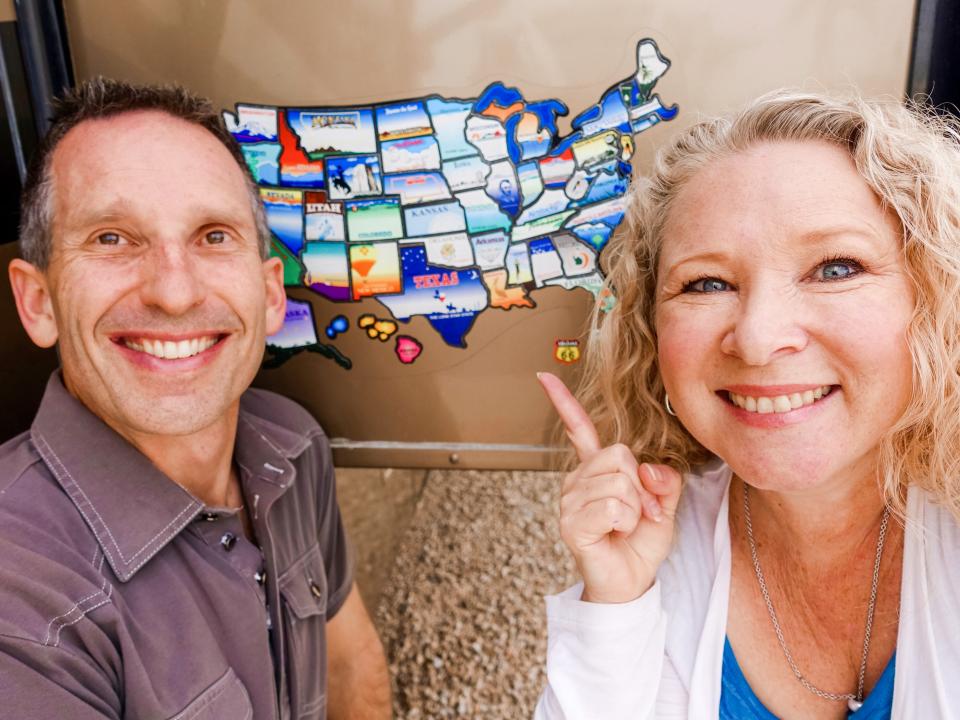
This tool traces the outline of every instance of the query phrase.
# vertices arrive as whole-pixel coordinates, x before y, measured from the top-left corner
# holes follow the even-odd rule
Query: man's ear
[[[46,275],[35,266],[17,257],[11,261],[8,268],[9,277],[21,323],[32,341],[40,347],[47,348],[55,345],[58,338],[58,330],[51,296]]]
[[[280,331],[284,323],[286,308],[286,294],[284,288],[284,273],[282,260],[277,257],[272,257],[263,262],[264,277],[266,286],[266,335],[272,335]]]

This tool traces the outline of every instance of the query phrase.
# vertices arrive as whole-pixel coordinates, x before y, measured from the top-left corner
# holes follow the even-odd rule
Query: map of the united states
[[[636,75],[610,86],[597,103],[572,119],[570,134],[560,138],[556,120],[569,112],[560,100],[527,101],[518,90],[493,82],[475,100],[432,96],[353,107],[275,107],[241,103],[223,116],[259,186],[272,236],[271,252],[283,260],[286,285],[307,287],[330,303],[349,303],[375,298],[397,322],[423,315],[447,344],[463,348],[477,315],[487,310],[536,307],[532,295],[542,287],[583,288],[597,295],[603,283],[598,259],[624,212],[624,197],[630,178],[634,135],[676,115],[676,107],[665,107],[651,89],[670,65],[651,39],[638,42]],[[320,348],[343,365],[345,359],[331,346],[318,341],[311,304],[291,299],[284,329],[267,341],[274,352]],[[407,358],[415,359],[423,345],[409,337]],[[376,317],[367,316],[372,338]]]

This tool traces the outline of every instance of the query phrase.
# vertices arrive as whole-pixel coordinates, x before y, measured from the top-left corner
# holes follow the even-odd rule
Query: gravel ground
[[[399,546],[412,520],[428,474],[427,470],[391,469],[336,468],[338,500],[352,550],[356,582],[368,610],[373,615],[389,579]]]
[[[430,471],[387,582],[380,595],[375,621],[381,632],[394,683],[394,707],[396,720],[429,720],[449,718],[480,718],[490,720],[530,718],[544,681],[545,623],[542,598],[575,582],[572,562],[558,537],[557,520],[560,481],[558,474],[540,472]]]

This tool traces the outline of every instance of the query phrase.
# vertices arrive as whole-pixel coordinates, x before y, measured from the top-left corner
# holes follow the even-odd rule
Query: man
[[[179,88],[139,87],[100,79],[83,84],[63,100],[25,186],[20,258],[8,270],[22,323],[35,344],[59,349],[62,369],[51,378],[31,430],[0,447],[0,716],[15,718],[389,718],[389,684],[382,648],[352,580],[327,439],[312,418],[295,403],[264,391],[247,390],[260,364],[266,336],[281,329],[285,307],[281,262],[267,256],[268,236],[258,195],[240,154],[208,104]]]

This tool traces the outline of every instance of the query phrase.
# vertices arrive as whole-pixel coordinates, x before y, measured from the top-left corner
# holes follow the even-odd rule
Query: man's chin
[[[230,417],[230,410],[236,408],[238,402],[213,401],[204,401],[195,395],[184,397],[167,397],[153,398],[132,404],[123,402],[114,416],[115,423],[110,423],[122,434],[128,436],[145,435],[178,437],[196,434],[220,422],[228,421]]]
[[[69,391],[121,435],[131,440],[139,435],[182,437],[200,432],[224,421],[233,429],[240,396],[255,376],[256,367],[204,368],[202,377],[194,373],[185,374],[143,373],[124,365],[103,365],[92,371],[88,368],[70,371],[70,363],[64,362],[64,379]]]

